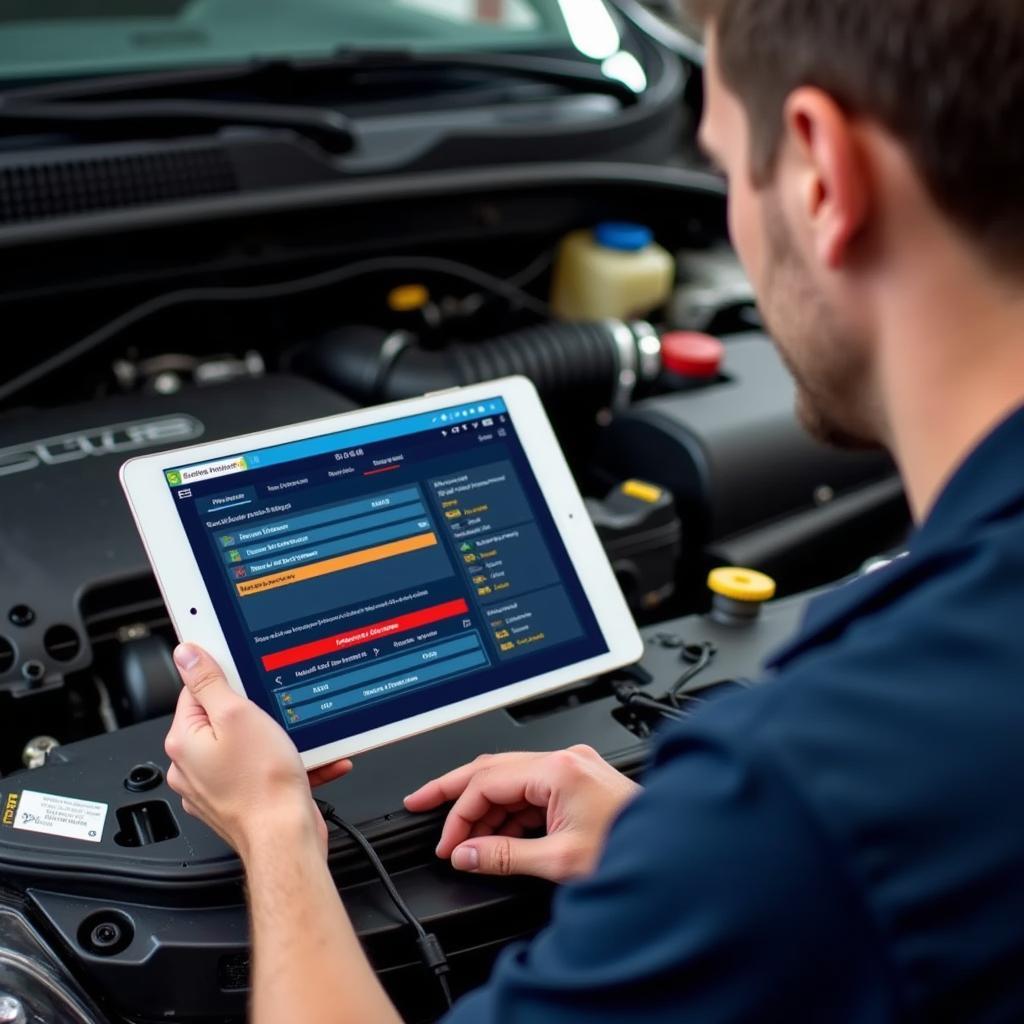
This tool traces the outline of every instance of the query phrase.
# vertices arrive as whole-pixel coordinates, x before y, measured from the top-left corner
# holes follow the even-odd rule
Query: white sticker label
[[[17,829],[92,842],[100,842],[108,809],[108,804],[33,791],[25,790],[20,795],[13,827]]]

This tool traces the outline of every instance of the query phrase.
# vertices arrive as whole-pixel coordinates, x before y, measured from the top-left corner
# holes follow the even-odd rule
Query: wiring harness
[[[686,667],[662,697],[656,698],[645,690],[652,680],[647,672],[637,667],[629,669],[612,679],[612,689],[617,700],[632,713],[631,725],[640,736],[646,737],[652,734],[651,719],[660,720],[682,721],[688,718],[704,700],[700,696],[685,693],[688,685],[712,663],[716,653],[716,646],[708,641],[698,644],[682,644],[680,656]]]

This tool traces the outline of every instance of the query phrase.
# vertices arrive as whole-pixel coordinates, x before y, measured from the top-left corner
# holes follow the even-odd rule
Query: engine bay
[[[909,524],[901,488],[887,456],[833,451],[807,438],[794,413],[794,385],[767,335],[726,237],[724,195],[716,179],[687,170],[562,164],[433,174],[328,186],[276,197],[199,201],[128,218],[117,212],[97,214],[71,231],[59,221],[24,227],[0,239],[1,307],[11,344],[0,408],[0,792],[35,790],[103,803],[116,821],[99,842],[40,846],[29,834],[0,828],[0,886],[11,887],[21,930],[64,954],[66,990],[124,1020],[222,1020],[243,1014],[249,956],[238,862],[215,835],[184,814],[164,782],[162,739],[180,685],[170,657],[174,634],[118,485],[117,469],[128,456],[248,432],[510,374],[525,374],[538,387],[649,651],[629,692],[656,700],[678,683],[693,645],[713,646],[714,658],[684,684],[694,694],[753,676],[764,657],[792,629],[810,591],[832,584],[899,543]],[[457,988],[480,982],[501,946],[542,926],[549,892],[542,886],[450,877],[430,858],[439,818],[413,819],[400,808],[407,788],[487,749],[546,749],[585,741],[626,771],[640,768],[653,720],[611,680],[591,680],[548,697],[379,750],[359,760],[360,785],[340,785],[328,795],[368,835],[450,949]],[[606,223],[647,225],[672,259],[672,294],[644,315],[568,320],[552,311],[562,244],[571,233]],[[331,864],[372,958],[410,1020],[431,1017],[406,937],[347,838],[333,835]],[[752,624],[727,625],[709,615],[708,570],[725,563],[771,573],[782,597]],[[710,338],[721,345],[709,368],[692,369]]]

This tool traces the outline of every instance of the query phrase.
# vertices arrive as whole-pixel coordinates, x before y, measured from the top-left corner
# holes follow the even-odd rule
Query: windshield
[[[7,80],[175,68],[272,58],[317,58],[343,50],[415,49],[419,51],[530,50],[575,48],[585,56],[603,61],[619,51],[619,35],[603,0],[5,0],[0,6],[0,76]]]

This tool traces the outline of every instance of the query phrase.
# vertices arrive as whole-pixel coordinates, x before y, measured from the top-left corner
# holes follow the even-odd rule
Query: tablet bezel
[[[123,464],[119,476],[178,638],[202,646],[220,663],[232,688],[245,695],[245,690],[163,472],[170,467],[232,456],[244,452],[299,441],[491,398],[502,398],[607,645],[609,652],[506,686],[299,753],[307,769],[490,711],[517,703],[638,661],[643,654],[643,643],[534,386],[525,377],[510,377],[284,427],[134,458]]]

